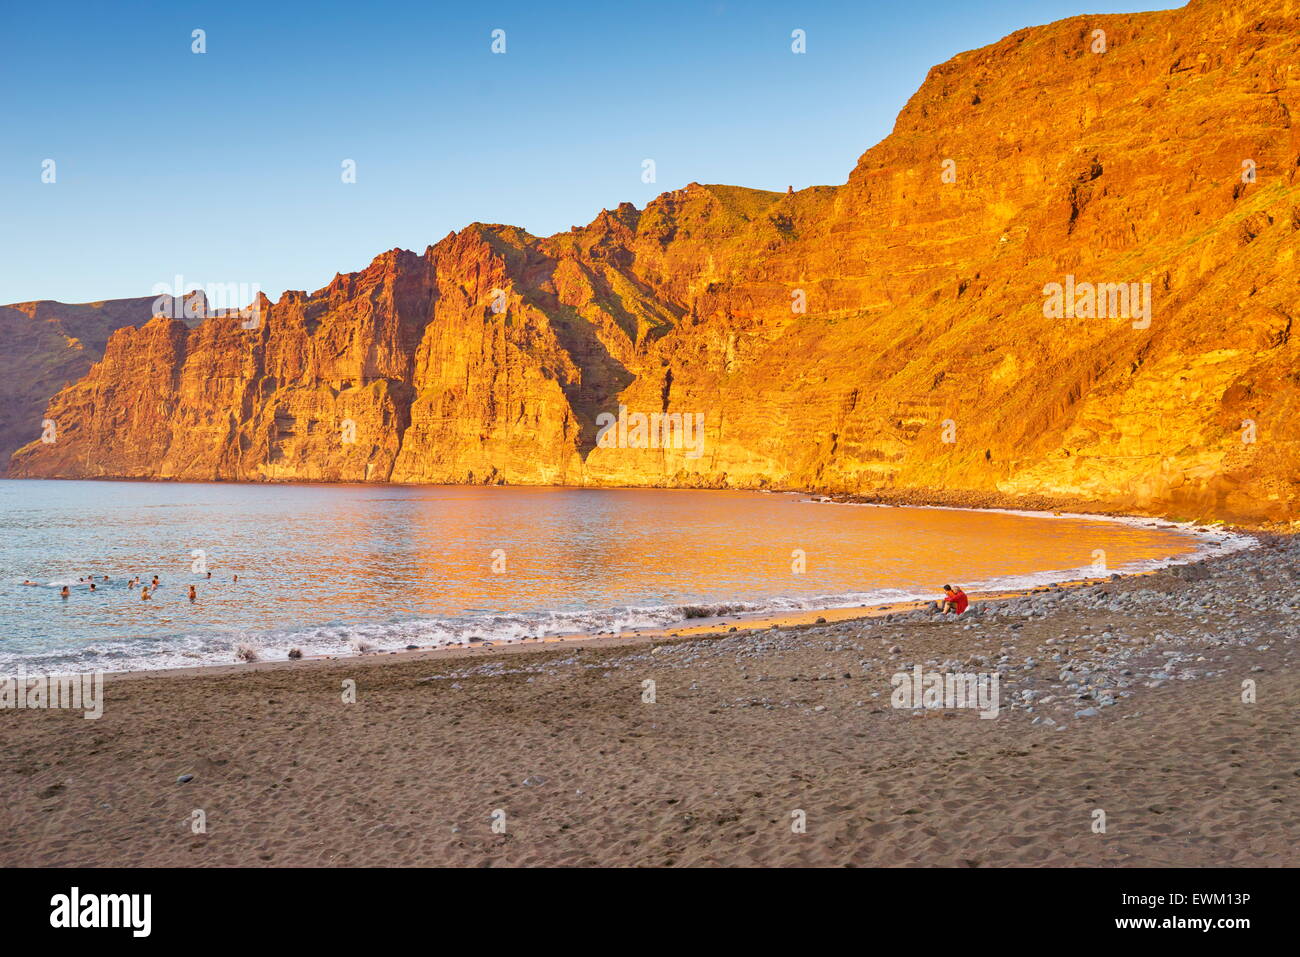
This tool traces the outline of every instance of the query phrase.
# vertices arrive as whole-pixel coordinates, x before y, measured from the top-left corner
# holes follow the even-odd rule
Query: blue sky
[[[509,3],[471,2],[120,2],[5,3],[0,17],[0,303],[49,298],[75,302],[149,294],[157,282],[256,283],[274,299],[286,288],[313,290],[395,246],[419,250],[473,221],[507,222],[544,235],[591,221],[602,207],[644,202],[692,181],[778,189],[843,183],[860,154],[888,133],[898,111],[934,64],[1027,26],[1088,12],[1124,12],[1177,5],[1129,0],[916,0],[900,2]],[[791,53],[791,31],[806,30],[807,54]],[[505,30],[506,54],[491,53],[492,30]],[[194,29],[206,30],[206,54],[191,53]],[[642,183],[642,160],[655,160],[657,182]],[[345,159],[356,161],[356,183],[340,180]],[[42,163],[54,159],[56,183],[42,183]]]

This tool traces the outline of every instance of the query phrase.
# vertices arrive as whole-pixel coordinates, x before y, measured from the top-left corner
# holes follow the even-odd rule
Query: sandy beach
[[[918,611],[731,631],[711,623],[676,638],[653,635],[108,676],[102,719],[65,711],[0,711],[0,738],[9,764],[0,779],[1,865],[311,866],[706,865],[947,866],[1295,865],[1300,862],[1300,763],[1294,719],[1300,706],[1293,593],[1300,579],[1300,542],[1264,535],[1251,551],[1147,575],[976,603],[960,620]],[[998,674],[1001,708],[991,721],[971,709],[893,707],[891,675],[922,669]]]

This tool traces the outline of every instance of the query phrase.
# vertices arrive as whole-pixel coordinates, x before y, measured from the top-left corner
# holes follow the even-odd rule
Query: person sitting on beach
[[[945,595],[938,604],[938,611],[942,613],[954,612],[959,615],[967,609],[969,601],[968,597],[959,587],[955,589],[950,584],[944,584]]]

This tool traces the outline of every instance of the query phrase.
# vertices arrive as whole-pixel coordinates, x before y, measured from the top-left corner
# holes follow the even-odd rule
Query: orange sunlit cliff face
[[[48,402],[58,441],[32,441],[13,455],[10,476],[791,487],[862,492],[889,487],[1079,497],[1112,507],[1233,518],[1295,518],[1300,500],[1300,365],[1291,325],[1300,301],[1300,131],[1300,9],[1293,0],[1206,1],[1163,13],[1075,18],[1022,31],[934,68],[885,140],[864,154],[844,185],[784,193],[692,183],[637,210],[627,203],[570,232],[542,239],[510,226],[474,224],[420,253],[394,250],[314,293],[288,292],[249,330],[235,317],[212,317],[197,325],[162,317],[114,332],[96,366]],[[627,412],[704,414],[699,448],[603,447],[600,415]]]

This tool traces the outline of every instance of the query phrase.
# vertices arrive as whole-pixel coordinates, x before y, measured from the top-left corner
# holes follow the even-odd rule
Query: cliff
[[[80,304],[68,304],[51,301],[37,301],[0,306],[0,462],[6,463],[17,448],[41,437],[45,409],[52,395],[84,376],[102,355],[110,334],[123,326],[144,324],[151,316],[151,297]]]
[[[1106,507],[1242,519],[1295,517],[1300,500],[1300,366],[1291,327],[1300,298],[1295,252],[1300,243],[1300,11],[1295,0],[1250,0],[1145,14],[1079,17],[1025,30],[936,66],[900,114],[891,135],[863,155],[845,185],[784,193],[691,184],[637,209],[626,203],[569,232],[542,239],[510,226],[474,224],[419,253],[393,250],[314,293],[288,292],[249,330],[233,317],[210,317],[193,327],[164,317],[113,332],[98,363],[51,399],[44,415],[59,424],[56,443],[31,442],[12,456],[10,476],[791,487],[833,490],[936,489],[1085,499]],[[703,417],[703,443],[636,448],[636,413]],[[624,406],[623,427],[600,428]]]

